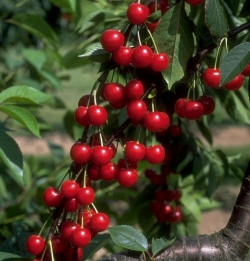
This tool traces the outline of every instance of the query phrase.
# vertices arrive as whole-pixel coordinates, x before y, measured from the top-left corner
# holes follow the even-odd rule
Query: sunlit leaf
[[[175,241],[175,239],[169,240],[167,240],[167,239],[163,237],[163,238],[158,239],[154,239],[153,237],[152,242],[152,250],[153,256],[155,256],[159,254],[160,252],[164,250],[169,246]]]
[[[22,52],[22,53],[26,60],[36,68],[41,69],[44,64],[46,60],[46,56],[44,52],[42,50],[30,49],[24,49]]]

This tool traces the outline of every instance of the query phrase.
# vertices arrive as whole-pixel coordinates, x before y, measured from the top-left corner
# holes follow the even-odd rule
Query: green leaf
[[[225,36],[228,30],[228,24],[225,15],[224,10],[220,3],[220,0],[206,0],[205,3],[205,22],[209,29],[211,34],[216,37],[219,38]]]
[[[92,28],[97,27],[97,25],[101,23],[102,25],[105,18],[105,12],[102,10],[99,10],[92,12],[86,16],[84,16],[82,20],[81,18],[77,27],[80,28],[79,31],[79,33],[83,33],[83,32]]]
[[[74,68],[81,67],[89,63],[90,61],[86,59],[81,59],[79,58],[80,50],[76,48],[65,54],[65,55],[62,62],[66,69],[70,69]]]
[[[189,213],[189,215],[193,217],[197,222],[200,222],[201,217],[201,213],[200,208],[193,196],[189,196],[191,195],[185,193],[185,190],[183,194],[183,195],[180,200],[182,204],[186,209]]]
[[[1,136],[0,143],[0,158],[8,167],[13,175],[12,176],[19,185],[22,185],[23,181],[23,156],[18,145],[14,139],[5,132],[1,130],[0,131],[0,138]]]
[[[222,85],[230,81],[242,72],[250,61],[250,42],[245,42],[247,43],[240,44],[231,49],[226,55],[223,59],[220,66],[221,72],[221,85]]]
[[[200,120],[196,121],[198,127],[204,138],[208,141],[211,146],[213,142],[213,135],[212,137],[210,129],[208,125],[207,119],[206,117],[202,117]]]
[[[144,235],[132,227],[126,225],[123,225],[119,226],[115,226],[111,227],[108,229],[110,233],[112,240],[118,245],[124,248],[126,248],[130,250],[141,251],[147,251],[148,247],[148,243],[147,240]]]
[[[39,73],[53,86],[59,89],[63,88],[62,87],[61,83],[58,77],[53,73],[48,72],[44,70],[38,70]]]
[[[170,59],[170,64],[168,68],[163,72],[163,76],[168,83],[170,89],[175,82],[180,80],[184,76],[186,68],[187,63],[193,52],[194,45],[190,22],[185,12],[181,2],[172,8],[162,17],[161,22],[154,32],[153,36],[159,51],[167,53]]]
[[[12,258],[23,258],[20,256],[15,254],[3,252],[0,252],[0,261]]]
[[[3,103],[8,103],[24,105],[39,105],[43,103],[51,98],[51,96],[28,86],[13,86],[5,90],[0,93],[0,104]]]
[[[34,117],[32,113],[25,109],[20,107],[6,104],[4,104],[0,106],[0,110],[17,121],[34,134],[35,136],[40,137],[39,128],[36,118]]]
[[[209,211],[214,209],[217,208],[221,207],[222,203],[215,200],[209,199],[211,198],[203,197],[199,197],[198,196],[197,201],[200,207],[201,211]]]
[[[65,9],[72,13],[75,13],[76,11],[76,7],[77,5],[76,0],[50,0],[53,4],[57,6]]]
[[[37,15],[30,14],[24,13],[21,13],[14,15],[11,19],[7,20],[7,21],[20,27],[21,27],[37,37],[41,40],[47,45],[56,48],[58,47],[59,40],[56,34],[50,26],[44,19]]]
[[[22,49],[22,54],[29,63],[33,66],[38,69],[41,69],[46,61],[46,57],[45,53],[41,50],[31,49],[24,49],[23,51]]]
[[[245,1],[245,2],[240,12],[239,17],[246,17],[250,15],[250,1]]]
[[[171,240],[167,240],[167,239],[163,237],[159,239],[154,239],[153,237],[152,242],[152,249],[153,257],[154,257],[160,253],[160,252],[164,250],[169,246],[175,241],[175,238]]]

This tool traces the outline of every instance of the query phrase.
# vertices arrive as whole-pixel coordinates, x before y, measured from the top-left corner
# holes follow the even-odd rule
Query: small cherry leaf
[[[19,258],[21,259],[22,257],[18,255],[10,253],[4,252],[0,252],[0,261],[2,261],[8,259],[14,259],[12,260]]]
[[[156,22],[160,19],[162,15],[160,10],[159,10],[155,12],[150,15],[147,19],[147,21],[151,22],[152,23]]]
[[[119,226],[114,226],[109,228],[108,230],[110,234],[113,241],[118,245],[122,247],[130,250],[139,251],[147,251],[148,247],[148,243],[146,237],[138,231],[132,227],[127,225],[121,225]]]
[[[250,60],[250,42],[246,42],[236,46],[229,51],[223,59],[220,66],[221,74],[221,85],[222,85],[229,82],[243,71],[249,62]]]
[[[164,237],[163,237],[159,239],[154,239],[153,237],[152,242],[152,249],[153,257],[154,257],[171,245],[175,240],[175,238],[171,240],[168,240]]]

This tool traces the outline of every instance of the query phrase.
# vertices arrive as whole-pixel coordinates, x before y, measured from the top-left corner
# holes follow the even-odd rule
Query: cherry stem
[[[47,218],[39,232],[38,236],[41,236],[41,234],[43,231],[45,227],[50,219],[51,217],[52,219],[52,215],[48,215],[50,216]]]
[[[84,174],[83,178],[84,176],[83,181],[83,187],[86,187],[87,175],[87,167],[85,167]]]
[[[159,52],[156,44],[153,36],[148,28],[146,24],[145,25],[145,26],[149,35],[151,40],[152,40],[153,45],[157,55],[158,53],[159,55]]]
[[[98,130],[100,141],[101,146],[105,145],[104,144],[102,134],[101,127],[98,127]]]
[[[95,203],[91,203],[91,204],[94,209],[97,214],[98,212],[98,211],[94,204]]]
[[[140,31],[138,29],[138,25],[137,28],[137,36],[140,47],[142,44],[140,36]]]
[[[51,261],[55,261],[53,252],[53,248],[51,238],[48,242],[50,248],[51,260]]]
[[[223,37],[220,42],[219,46],[216,53],[216,57],[214,67],[215,70],[217,68],[218,58],[220,54],[221,49],[223,42],[225,39],[225,37]]]

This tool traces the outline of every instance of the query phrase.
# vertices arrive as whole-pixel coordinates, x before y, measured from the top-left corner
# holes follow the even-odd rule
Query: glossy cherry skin
[[[118,167],[115,163],[109,162],[109,163],[100,167],[100,172],[99,170],[100,176],[101,178],[106,181],[112,181],[116,179],[117,172],[119,168]]]
[[[146,149],[144,144],[138,142],[132,141],[128,141],[130,142],[127,142],[125,147],[124,154],[127,159],[128,160],[136,162],[143,160],[144,156],[145,158]]]
[[[53,187],[50,187],[45,190],[43,195],[43,199],[46,205],[50,207],[54,207],[58,206],[61,202],[63,198],[63,197],[62,193],[58,191]]]
[[[161,72],[162,71],[166,70],[169,64],[169,56],[168,58],[167,54],[163,53],[157,53],[159,54],[154,54],[152,55],[152,59],[150,65],[151,68],[155,71]]]
[[[95,193],[93,189],[90,187],[82,187],[84,188],[79,188],[77,191],[76,195],[76,199],[80,205],[86,206],[91,204],[92,203],[93,203],[95,197]]]
[[[132,79],[126,84],[125,89],[125,95],[128,100],[133,100],[140,99],[143,95],[145,91],[145,89],[143,83],[138,79]]]
[[[113,51],[113,58],[116,63],[121,66],[128,66],[132,61],[133,49],[129,47],[124,46],[120,46],[114,53]]]
[[[186,0],[184,1],[190,4],[191,5],[195,5],[193,6],[201,4],[204,0]]]
[[[78,164],[85,164],[89,162],[91,158],[91,154],[92,150],[89,146],[80,142],[77,142],[71,147],[70,151],[70,155],[73,161],[77,163]]]
[[[94,231],[99,232],[105,231],[109,226],[109,220],[108,216],[104,213],[96,213],[92,215],[90,219],[90,226]]]
[[[149,22],[146,22],[146,25],[148,29],[149,29],[151,33],[153,33],[159,25],[161,21],[162,20],[158,20],[158,21],[153,23]]]
[[[213,97],[209,95],[203,95],[199,97],[198,96],[197,101],[198,101],[202,104],[203,108],[203,114],[206,115],[210,114],[214,111],[215,107],[215,102]]]
[[[140,100],[133,100],[127,104],[127,113],[130,119],[137,121],[138,120],[142,119],[144,117],[147,110],[147,107],[144,101]]]
[[[151,48],[145,45],[141,45],[134,48],[132,58],[132,64],[137,67],[139,68],[143,68],[148,66],[151,64],[153,53]]]
[[[96,213],[93,209],[85,209],[79,213],[78,218],[78,223],[80,224],[84,223],[83,224],[85,228],[89,222],[91,217],[92,217],[92,215]]]
[[[187,99],[185,98],[181,98],[177,100],[175,104],[175,111],[177,115],[181,118],[184,118],[183,109],[183,105],[186,103]]]
[[[87,168],[87,172],[89,179],[94,181],[102,179],[101,178],[99,170],[100,167],[95,165],[96,164],[90,163],[92,164],[88,164]]]
[[[71,220],[67,220],[63,222],[60,228],[60,231],[63,237],[67,240],[69,240],[72,233],[76,228],[80,228],[80,225],[76,223]]]
[[[66,212],[76,212],[79,206],[78,202],[77,202],[76,198],[67,198],[64,203],[64,208]]]
[[[103,146],[97,146],[99,145],[95,146],[92,149],[91,159],[93,163],[97,166],[101,166],[105,165],[111,161],[113,154],[111,149],[109,148],[111,147]]]
[[[249,75],[250,77],[250,64],[248,64],[245,68],[241,74],[244,76],[248,77]]]
[[[138,174],[136,170],[137,169],[129,168],[122,168],[118,170],[117,176],[117,180],[120,185],[124,187],[131,187],[135,185],[138,179]]]
[[[76,228],[72,233],[70,237],[70,240],[73,245],[79,247],[84,247],[88,245],[90,243],[91,239],[91,235],[88,229],[84,228]]]
[[[90,124],[94,126],[100,126],[105,124],[107,120],[108,115],[106,109],[104,107],[97,105],[92,105],[88,108],[87,115],[88,119]]]
[[[220,86],[220,81],[221,73],[220,69],[208,68],[204,71],[202,78],[203,76],[203,79],[207,86],[214,88],[219,88]]]
[[[127,17],[130,22],[130,23],[138,25],[144,23],[148,16],[149,16],[150,12],[148,8],[144,5],[137,3],[133,3],[129,5],[127,11]]]
[[[53,249],[53,253],[55,254],[59,254],[63,252],[66,248],[68,244],[68,241],[63,237],[61,236],[63,235],[56,235],[51,238],[51,240]]]
[[[33,255],[37,255],[41,254],[45,247],[45,241],[41,236],[37,235],[33,235],[29,236],[26,242],[26,247],[29,253]]]
[[[125,99],[125,89],[123,85],[118,83],[110,82],[111,83],[106,83],[103,87],[103,97],[104,97],[106,101],[108,101],[112,103],[118,103]]]
[[[165,150],[163,146],[159,145],[153,145],[146,148],[145,160],[146,159],[149,163],[153,164],[157,164],[162,163],[165,157]]]
[[[83,106],[83,107],[87,107],[94,104],[94,99],[92,95],[91,97],[88,93],[87,95],[83,95],[79,100],[78,103],[78,107]]]
[[[242,87],[244,79],[242,75],[243,74],[240,74],[237,76],[229,82],[223,86],[228,90],[230,90],[234,91],[238,90]]]
[[[169,127],[170,122],[169,118],[167,114],[163,112],[156,111],[154,112],[147,112],[145,115],[143,123],[146,128],[151,132],[159,132],[163,131]]]
[[[198,101],[188,100],[183,106],[183,114],[185,118],[192,120],[196,120],[200,119],[203,115],[203,108],[202,104]]]
[[[113,52],[117,50],[119,47],[123,45],[124,41],[124,36],[120,31],[112,29],[105,30],[101,37],[101,44],[104,49],[109,52]]]
[[[61,187],[61,191],[63,195],[67,198],[71,198],[75,197],[76,194],[78,189],[80,188],[79,184],[76,181],[72,180],[67,180],[63,182]]]
[[[82,248],[75,247],[71,246],[68,246],[63,254],[65,254],[65,259],[63,260],[72,261],[81,261],[83,257],[83,252]],[[76,255],[75,257],[75,253],[76,251]]]
[[[74,114],[76,122],[81,125],[86,127],[90,125],[87,115],[87,112],[88,108],[83,106],[79,106],[75,111],[75,116]]]

